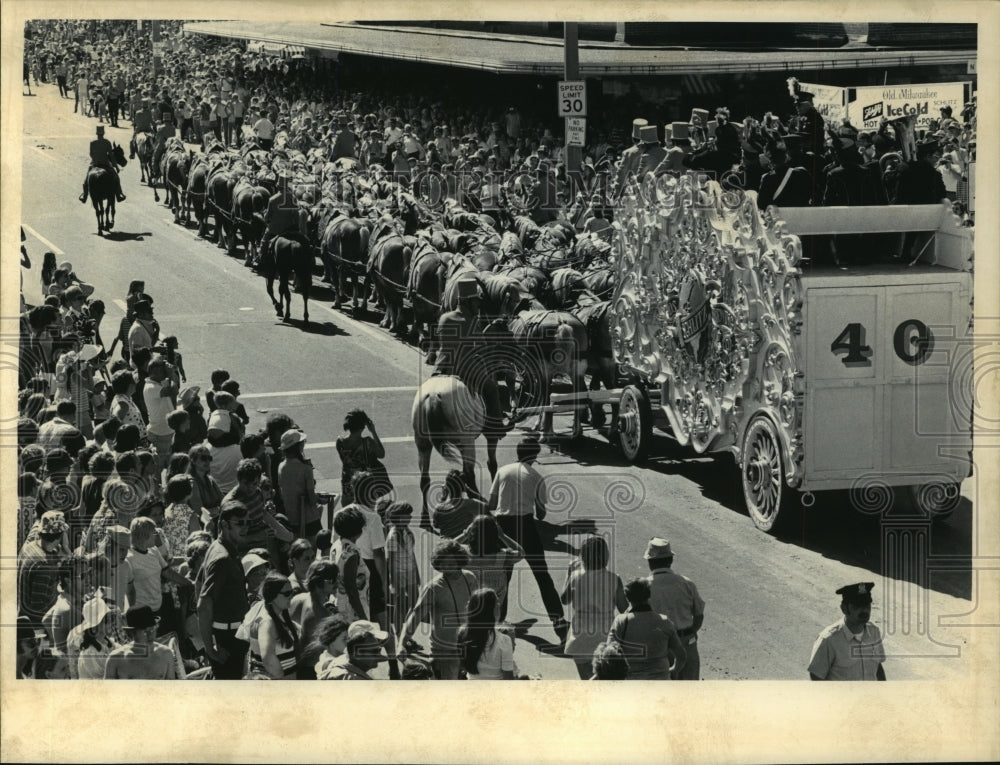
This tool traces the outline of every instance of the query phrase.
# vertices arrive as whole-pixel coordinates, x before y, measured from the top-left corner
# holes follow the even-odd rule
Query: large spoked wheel
[[[621,395],[618,416],[618,437],[622,453],[629,463],[635,464],[644,460],[648,454],[652,435],[652,412],[649,398],[645,390],[635,385],[627,385]]]
[[[925,514],[934,522],[942,521],[950,517],[961,501],[961,486],[955,482],[946,482],[917,485],[912,485],[907,487],[912,507]]]
[[[762,531],[772,533],[788,523],[790,505],[784,479],[784,471],[779,438],[772,422],[766,417],[758,417],[751,422],[744,436],[741,461],[742,487],[747,508],[754,525]]]
[[[518,422],[531,416],[518,411],[526,407],[540,406],[548,403],[541,400],[539,364],[532,355],[527,355],[512,362],[510,373],[508,378],[509,386],[510,411],[509,416],[512,422]]]

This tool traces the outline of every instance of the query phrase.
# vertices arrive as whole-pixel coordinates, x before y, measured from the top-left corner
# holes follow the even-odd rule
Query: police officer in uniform
[[[122,192],[116,164],[113,159],[113,145],[104,137],[105,129],[103,125],[97,125],[96,130],[96,139],[90,142],[90,154],[91,162],[88,168],[83,184],[83,191],[79,198],[80,203],[86,203],[89,194],[88,179],[90,170],[96,167],[100,167],[110,170],[114,179],[116,197],[119,202],[123,201],[127,198]]]
[[[862,582],[842,587],[835,592],[842,597],[841,609],[844,618],[824,629],[814,644],[808,669],[811,680],[886,680],[883,664],[886,658],[880,630],[869,622],[872,600],[871,591],[874,586],[873,582]]]
[[[428,358],[428,363],[434,363],[434,375],[455,375],[470,389],[482,397],[486,412],[486,431],[500,433],[504,431],[503,417],[496,385],[477,346],[483,339],[479,314],[482,297],[478,281],[472,276],[460,279],[457,284],[458,308],[442,314],[438,322],[436,333],[436,353]]]

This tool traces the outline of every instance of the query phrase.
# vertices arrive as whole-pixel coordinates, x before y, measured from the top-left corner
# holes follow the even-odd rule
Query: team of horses
[[[491,215],[472,212],[453,199],[435,210],[379,168],[364,172],[352,159],[329,162],[317,151],[306,153],[284,148],[264,152],[251,138],[238,152],[216,145],[203,152],[190,151],[179,139],[169,139],[158,163],[140,153],[140,165],[151,186],[162,181],[175,222],[187,225],[194,214],[199,234],[235,256],[242,245],[245,263],[262,272],[278,316],[290,321],[290,282],[303,298],[303,321],[309,323],[308,298],[316,270],[321,271],[333,294],[334,307],[364,318],[372,301],[383,311],[381,327],[428,351],[432,363],[438,317],[457,306],[457,281],[471,276],[480,284],[482,299],[476,366],[500,385],[507,414],[504,427],[488,432],[484,403],[461,379],[429,376],[414,398],[412,417],[426,507],[430,455],[433,449],[463,467],[469,487],[475,491],[475,440],[485,434],[490,474],[496,473],[495,446],[520,409],[547,403],[554,379],[565,378],[575,391],[583,391],[589,374],[591,388],[617,386],[608,307],[615,284],[609,237],[579,233],[563,220],[540,224],[527,215],[505,210]],[[259,252],[268,202],[282,177],[289,178],[305,236],[277,236],[268,253]],[[551,436],[551,415],[539,412],[534,428]],[[581,409],[575,410],[573,436],[581,431]],[[598,425],[605,414],[597,407],[589,414]],[[277,300],[272,289],[275,278],[280,282]]]

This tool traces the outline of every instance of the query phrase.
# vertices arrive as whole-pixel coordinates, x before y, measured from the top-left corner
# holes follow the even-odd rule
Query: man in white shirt
[[[494,515],[503,532],[518,542],[525,551],[525,557],[536,579],[545,608],[552,621],[553,628],[560,640],[564,642],[568,629],[560,598],[547,567],[541,538],[536,522],[545,519],[547,495],[544,478],[533,464],[540,452],[538,437],[524,436],[517,446],[518,461],[501,467],[495,476],[488,504],[488,511]],[[511,599],[507,597],[501,609],[501,620],[506,619],[506,605]],[[508,583],[513,572],[510,568],[507,572]]]
[[[273,124],[266,116],[266,112],[262,109],[259,113],[259,117],[253,126],[253,130],[259,141],[262,149],[269,150],[272,148],[275,132],[275,128]]]

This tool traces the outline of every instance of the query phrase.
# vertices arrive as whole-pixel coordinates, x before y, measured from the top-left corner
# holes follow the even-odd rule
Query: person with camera
[[[380,460],[385,458],[385,449],[377,433],[373,422],[364,410],[357,409],[349,411],[343,423],[344,430],[348,431],[347,435],[339,437],[336,442],[336,448],[342,464],[341,486],[342,507],[355,502],[352,483],[355,474],[361,471],[369,471],[381,465]],[[367,428],[369,435],[363,434]]]

